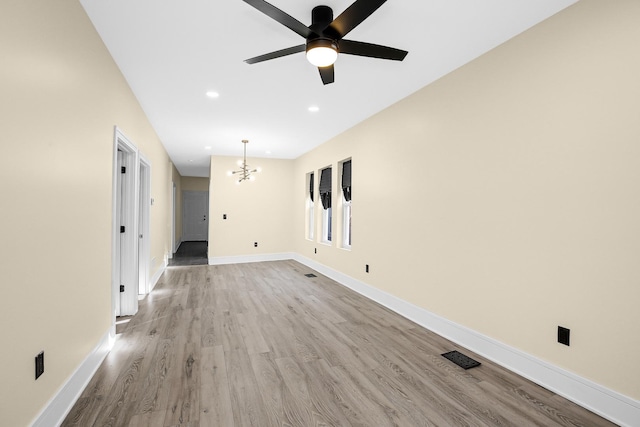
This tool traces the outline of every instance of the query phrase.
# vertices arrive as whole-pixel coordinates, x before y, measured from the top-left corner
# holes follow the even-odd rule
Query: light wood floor
[[[133,317],[62,426],[209,426],[232,427],[259,426],[604,426],[614,425],[574,404],[459,347],[320,275],[316,279],[303,276],[313,271],[293,261],[236,265],[169,267],[154,290],[140,305],[140,312]],[[482,366],[465,371],[439,355],[454,348],[481,362]]]

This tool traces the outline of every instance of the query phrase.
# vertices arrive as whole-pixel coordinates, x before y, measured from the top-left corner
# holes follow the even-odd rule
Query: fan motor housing
[[[333,11],[329,6],[321,5],[313,8],[312,11],[312,24],[321,24],[326,25],[330,24],[333,20]]]

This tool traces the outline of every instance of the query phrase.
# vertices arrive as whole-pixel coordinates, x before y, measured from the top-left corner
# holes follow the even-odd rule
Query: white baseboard
[[[173,254],[176,253],[180,246],[182,242],[182,237],[175,242],[175,246],[172,251],[172,252],[169,256],[169,258],[173,258]]]
[[[237,264],[244,263],[248,263],[270,261],[274,261],[287,260],[294,259],[294,253],[273,253],[271,254],[243,255],[239,256],[235,256],[213,257],[208,259],[208,264],[211,265]]]
[[[164,272],[166,269],[167,265],[168,264],[163,262],[163,265],[156,272],[152,277],[149,284],[149,292],[150,292],[154,289],[157,284],[157,283]]]
[[[115,330],[110,329],[100,340],[93,350],[78,367],[52,398],[32,423],[32,427],[45,427],[60,426],[71,409],[113,346],[115,334]]]
[[[345,286],[467,349],[492,361],[593,412],[621,426],[636,427],[640,426],[640,402],[535,357],[428,311],[303,256],[295,253],[293,259],[311,268]]]

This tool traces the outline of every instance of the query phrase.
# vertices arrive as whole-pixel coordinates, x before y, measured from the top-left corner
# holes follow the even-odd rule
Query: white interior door
[[[112,292],[112,304],[115,326],[115,316],[132,315],[136,313],[138,308],[139,272],[138,256],[139,198],[139,154],[137,148],[127,140],[116,127],[114,149],[113,211]]]
[[[183,191],[183,234],[182,241],[208,241],[208,192],[204,191]]]

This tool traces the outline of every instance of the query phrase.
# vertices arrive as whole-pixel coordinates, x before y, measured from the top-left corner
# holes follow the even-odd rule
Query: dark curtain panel
[[[342,178],[342,188],[345,200],[347,201],[351,201],[351,160],[350,160],[343,163]]]
[[[331,168],[326,168],[321,171],[321,174],[319,186],[319,191],[323,207],[325,209],[331,208],[331,185],[332,187],[331,178]]]
[[[314,173],[310,173],[310,183],[309,192],[310,198],[313,203],[314,199]]]

